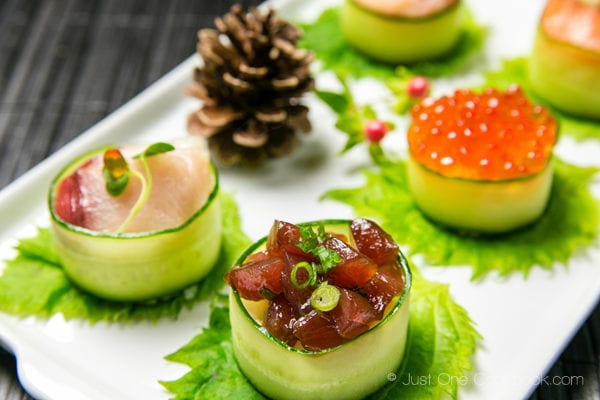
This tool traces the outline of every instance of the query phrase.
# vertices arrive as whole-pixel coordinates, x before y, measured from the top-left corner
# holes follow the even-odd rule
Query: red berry
[[[377,119],[374,119],[367,122],[364,128],[364,133],[368,141],[372,143],[379,143],[383,139],[386,134],[388,130],[388,126],[382,121]]]
[[[410,97],[415,98],[422,98],[428,94],[429,90],[429,82],[427,78],[423,76],[414,76],[409,82],[407,90]]]

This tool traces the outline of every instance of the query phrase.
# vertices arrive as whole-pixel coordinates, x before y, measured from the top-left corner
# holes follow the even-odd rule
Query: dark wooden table
[[[196,45],[196,32],[199,28],[212,25],[213,18],[226,12],[234,0],[166,0],[0,0],[0,190],[49,155],[120,106],[193,53]],[[597,307],[549,372],[548,377],[582,376],[584,385],[540,386],[531,399],[600,399],[599,376],[600,348],[600,307]],[[14,356],[0,348],[0,400],[31,399],[18,382]],[[260,0],[243,0],[242,5],[258,4]]]

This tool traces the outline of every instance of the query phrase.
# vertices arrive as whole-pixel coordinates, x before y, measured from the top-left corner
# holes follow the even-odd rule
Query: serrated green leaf
[[[448,286],[427,280],[419,272],[414,270],[410,309],[408,343],[405,365],[396,375],[394,380],[384,388],[369,398],[369,400],[418,399],[432,399],[457,398],[461,382],[468,382],[473,369],[472,358],[476,351],[481,337],[475,328],[472,321],[463,307],[453,301]]]
[[[231,339],[231,328],[228,316],[227,298],[219,296],[211,304],[211,310],[209,326],[203,329],[201,333],[176,352],[165,357],[167,360],[187,365],[191,368],[187,374],[174,381],[160,381],[162,385],[172,393],[176,395],[175,399],[211,400],[216,399],[264,399],[246,379],[239,369],[233,354]]]
[[[223,238],[220,257],[210,274],[200,282],[185,289],[173,297],[150,303],[110,302],[91,295],[79,289],[69,281],[58,261],[51,234],[48,229],[39,229],[36,236],[21,240],[17,246],[18,254],[14,259],[6,261],[6,266],[0,277],[0,311],[19,316],[35,316],[45,318],[61,312],[66,319],[77,318],[86,319],[93,323],[99,321],[116,321],[123,322],[139,320],[149,320],[154,321],[164,317],[176,318],[183,308],[189,308],[200,301],[209,299],[224,286],[223,276],[227,272],[244,249],[250,244],[250,239],[242,232],[236,204],[231,196],[221,192],[221,200],[223,224]]]
[[[548,207],[542,217],[534,224],[516,232],[499,237],[465,237],[443,229],[426,219],[415,205],[407,185],[405,161],[390,162],[385,160],[380,162],[378,170],[365,172],[366,182],[362,187],[331,190],[325,194],[324,198],[340,201],[353,207],[356,214],[381,221],[382,227],[410,249],[411,254],[422,254],[431,265],[469,265],[472,269],[472,279],[478,279],[493,271],[503,276],[520,271],[525,277],[535,266],[550,269],[557,263],[566,263],[576,252],[595,244],[600,224],[600,201],[590,193],[589,184],[600,168],[594,167],[578,167],[555,159],[555,178]]]
[[[370,396],[369,400],[425,399],[432,400],[443,399],[449,396],[455,398],[460,388],[459,383],[467,378],[473,367],[472,362],[480,337],[466,311],[452,300],[447,286],[426,280],[413,266],[413,281],[410,310],[408,341],[404,365],[400,371],[396,371],[397,378]],[[208,327],[180,349],[165,359],[190,366],[190,372],[175,381],[160,382],[175,395],[174,399],[190,399],[205,400],[220,398],[265,399],[248,381],[238,367],[233,354],[227,302],[223,299],[219,302],[213,302],[211,306],[211,320]],[[428,384],[410,384],[410,376],[428,379]],[[209,382],[214,375],[216,382]]]
[[[37,259],[43,262],[56,265],[58,268],[60,265],[56,251],[53,245],[53,240],[52,235],[48,229],[37,228],[36,235],[30,238],[26,238],[19,241],[16,248],[22,256],[32,259]]]

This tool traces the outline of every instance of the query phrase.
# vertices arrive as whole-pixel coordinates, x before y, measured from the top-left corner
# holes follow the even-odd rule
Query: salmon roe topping
[[[426,167],[447,177],[483,180],[501,180],[518,178],[541,172],[547,164],[557,137],[557,122],[546,109],[529,101],[520,87],[515,85],[504,91],[489,88],[480,94],[464,89],[456,90],[451,96],[444,96],[437,99],[428,98],[413,107],[411,111],[412,122],[408,131],[408,141],[410,152],[414,160]]]

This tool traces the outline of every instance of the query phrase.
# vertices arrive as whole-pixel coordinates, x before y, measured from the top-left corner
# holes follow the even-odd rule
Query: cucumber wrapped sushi
[[[78,286],[100,297],[121,301],[140,301],[171,294],[203,278],[215,263],[220,250],[221,234],[221,218],[217,170],[211,162],[204,140],[196,138],[178,140],[171,144],[159,143],[145,148],[141,146],[128,146],[100,148],[82,156],[65,167],[53,181],[49,194],[49,207],[51,218],[51,229],[54,236],[60,260],[67,275]]]
[[[249,248],[225,278],[234,289],[230,292],[230,318],[232,329],[234,353],[243,373],[263,393],[273,399],[360,399],[384,385],[389,374],[397,371],[403,360],[406,345],[411,274],[408,263],[391,237],[372,221],[357,218],[353,220],[329,220],[298,224],[276,221],[268,235]]]

